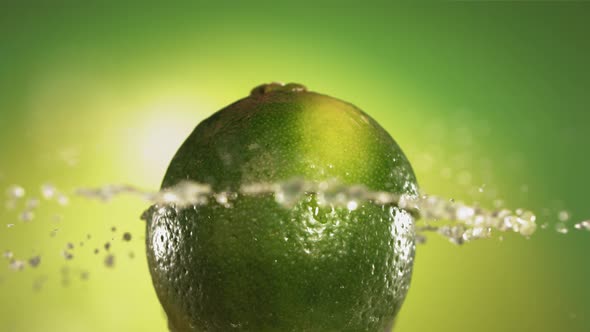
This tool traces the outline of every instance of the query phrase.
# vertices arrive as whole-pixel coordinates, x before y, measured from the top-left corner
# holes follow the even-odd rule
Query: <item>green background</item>
[[[246,95],[253,86],[269,81],[300,82],[314,90],[350,101],[369,113],[390,132],[411,159],[421,185],[426,192],[489,206],[499,197],[511,208],[526,207],[536,212],[540,223],[551,223],[528,240],[513,234],[457,247],[434,235],[418,249],[413,282],[395,331],[590,331],[590,232],[572,231],[565,236],[552,230],[559,210],[568,209],[574,222],[589,218],[590,158],[588,127],[590,120],[590,5],[583,3],[447,3],[411,5],[344,4],[296,1],[241,4],[230,2],[184,5],[60,4],[0,3],[0,190],[16,183],[25,186],[30,196],[39,196],[39,185],[50,181],[66,192],[82,186],[128,183],[155,191],[174,152],[195,125],[213,112]],[[17,210],[0,209],[0,250],[11,249],[19,259],[42,253],[40,267],[14,273],[0,256],[0,331],[166,331],[165,318],[150,283],[142,239],[144,224],[138,218],[147,203],[135,198],[118,198],[106,205],[73,197],[67,208],[43,201],[33,222],[18,222]],[[91,250],[111,240],[117,263],[111,270],[103,265],[104,251],[95,256]],[[74,259],[66,262],[60,253],[68,241],[75,243]],[[123,231],[130,231],[134,237],[128,244],[120,240]],[[40,291],[32,290],[33,282],[47,279]],[[64,217],[60,223],[51,220],[56,212]],[[89,280],[80,280],[81,272],[88,271]],[[48,236],[53,228],[60,228],[55,237]]]

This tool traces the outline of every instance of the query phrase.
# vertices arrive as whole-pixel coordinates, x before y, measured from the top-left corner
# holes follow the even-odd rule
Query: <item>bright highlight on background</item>
[[[156,191],[176,149],[200,121],[227,104],[247,95],[253,86],[270,81],[300,82],[310,89],[353,102],[381,123],[394,137],[411,160],[423,189],[430,193],[490,206],[499,198],[510,208],[524,207],[537,212],[540,226],[545,221],[555,224],[559,211],[569,211],[570,232],[565,236],[548,227],[528,240],[515,236],[479,241],[460,248],[436,237],[419,247],[412,287],[398,320],[396,331],[590,331],[590,268],[587,263],[590,250],[590,233],[572,230],[572,223],[590,217],[586,192],[590,186],[587,129],[590,118],[588,97],[590,47],[588,40],[590,6],[583,3],[449,3],[415,7],[396,5],[332,6],[298,2],[254,8],[251,4],[133,7],[121,5],[0,5],[0,190],[18,183],[30,196],[41,198],[40,185],[51,183],[68,195],[77,188],[123,182]],[[147,203],[134,198],[119,198],[107,205],[70,196],[68,207],[42,199],[34,220],[28,223],[18,221],[24,202],[13,210],[0,208],[0,253],[9,249],[23,259],[42,254],[40,266],[16,272],[0,264],[0,331],[166,331],[166,322],[151,284],[144,253],[144,223],[138,219]],[[104,265],[109,253],[117,257],[113,266]],[[70,261],[63,258],[64,249],[75,255]],[[122,240],[125,232],[133,234],[131,241]]]
[[[155,104],[142,111],[142,122],[135,128],[129,130],[128,133],[129,150],[125,151],[120,151],[129,157],[129,151],[139,151],[141,159],[139,162],[143,165],[142,172],[145,173],[147,179],[161,178],[166,170],[171,158],[182,143],[194,128],[194,125],[206,117],[199,114],[200,106],[187,104],[186,105],[170,103]],[[207,114],[207,111],[201,111],[201,114]]]

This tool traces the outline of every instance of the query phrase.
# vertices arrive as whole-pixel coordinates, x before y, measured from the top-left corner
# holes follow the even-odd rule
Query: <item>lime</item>
[[[147,226],[147,257],[156,292],[168,317],[170,330],[175,332],[196,331],[268,331],[325,332],[390,331],[409,287],[415,250],[413,220],[411,215],[395,206],[360,201],[349,207],[320,204],[314,193],[306,193],[292,208],[280,205],[272,194],[257,196],[237,194],[227,204],[211,199],[208,203],[183,209],[163,206],[152,207]],[[303,85],[271,83],[253,89],[251,95],[226,107],[200,123],[176,153],[165,176],[162,188],[169,188],[185,180],[208,184],[217,192],[237,193],[244,184],[279,183],[298,177],[312,182],[336,179],[344,185],[362,185],[371,190],[402,194],[416,194],[417,184],[409,162],[391,136],[374,120],[353,105],[328,96],[308,91]]]

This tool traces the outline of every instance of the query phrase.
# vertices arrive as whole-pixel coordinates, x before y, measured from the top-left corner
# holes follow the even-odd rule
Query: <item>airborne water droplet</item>
[[[35,215],[33,211],[27,210],[25,211],[24,211],[19,215],[19,219],[24,222],[29,222],[33,220]]]
[[[18,199],[24,197],[26,192],[24,188],[18,185],[14,185],[10,187],[9,187],[7,191],[8,196],[13,199]]]
[[[11,261],[9,266],[10,268],[11,269],[15,271],[21,271],[23,270],[25,266],[25,262],[21,260],[14,260],[12,261]]]
[[[29,265],[32,267],[38,267],[41,262],[41,256],[35,256],[29,259]]]
[[[6,250],[3,254],[3,256],[4,258],[9,260],[13,258],[14,254],[9,250]]]
[[[565,222],[569,220],[570,216],[569,212],[564,210],[559,212],[558,217],[561,222]]]
[[[68,252],[64,250],[63,252],[62,250],[62,255],[64,258],[64,259],[68,260],[72,260],[74,256],[73,255],[73,254]]]
[[[588,221],[583,221],[574,225],[575,228],[579,230],[586,230],[590,231],[590,220],[586,220]]]
[[[53,199],[56,194],[57,190],[56,189],[53,185],[49,184],[45,184],[41,186],[41,193],[44,199],[49,200]]]
[[[110,254],[105,257],[104,264],[106,267],[110,268],[114,267],[115,261],[115,256],[111,254]]]
[[[558,233],[562,234],[566,234],[568,233],[568,229],[566,225],[563,223],[558,223],[557,225],[556,223],[555,229]]]
[[[57,200],[58,204],[64,206],[69,204],[69,198],[66,196],[62,194],[59,194],[57,198]]]

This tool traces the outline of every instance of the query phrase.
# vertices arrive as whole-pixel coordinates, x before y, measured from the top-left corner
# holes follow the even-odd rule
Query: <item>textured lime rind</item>
[[[171,207],[151,207],[147,228],[147,256],[156,292],[168,316],[170,329],[175,332],[194,331],[297,331],[322,332],[361,331],[378,332],[390,330],[409,287],[415,248],[412,216],[394,206],[363,202],[355,210],[319,205],[313,194],[309,194],[291,209],[278,204],[272,196],[240,196],[230,201],[231,208],[215,202],[182,210]],[[216,191],[237,191],[242,185],[260,182],[280,182],[296,177],[320,181],[334,178],[345,184],[362,184],[371,189],[416,195],[417,185],[410,164],[389,134],[367,115],[352,105],[330,97],[307,91],[298,84],[255,88],[250,96],[225,108],[199,124],[179,150],[170,165],[162,187],[167,188],[183,180],[191,180],[210,184]]]

